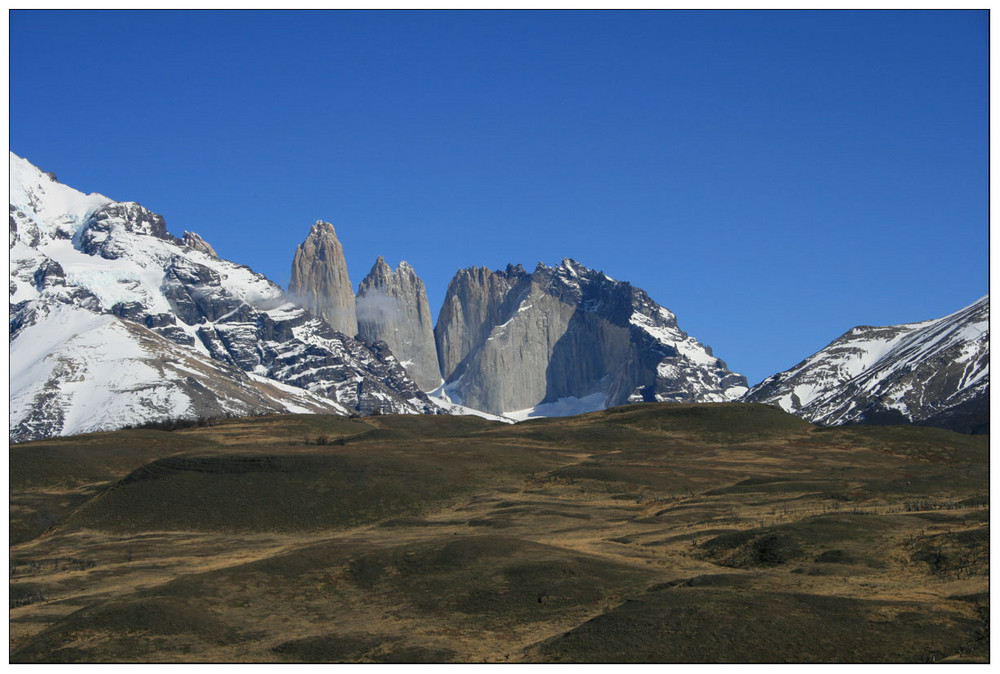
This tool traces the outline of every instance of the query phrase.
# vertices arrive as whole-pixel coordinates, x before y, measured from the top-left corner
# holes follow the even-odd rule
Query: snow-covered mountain
[[[567,258],[553,268],[540,263],[530,275],[520,265],[494,271],[484,268],[461,269],[452,279],[434,332],[445,385],[439,394],[469,407],[518,419],[534,416],[561,416],[641,401],[718,402],[736,399],[747,391],[745,378],[733,372],[706,347],[680,329],[673,313],[653,301],[645,292]]]
[[[329,324],[291,302],[280,287],[246,267],[218,258],[211,246],[189,231],[179,240],[168,233],[163,218],[132,202],[117,202],[98,194],[82,195],[11,152],[10,157],[10,433],[14,441],[106,429],[172,417],[212,416],[273,411],[348,413],[394,412],[429,413],[438,410],[408,377],[388,349],[368,345],[333,330]]]
[[[850,423],[891,423],[914,422],[970,432],[984,430],[988,425],[989,363],[989,300],[988,296],[944,318],[916,323],[881,327],[861,326],[852,329],[815,354],[788,370],[771,376],[750,390],[743,400],[773,404],[815,423],[830,425]]]

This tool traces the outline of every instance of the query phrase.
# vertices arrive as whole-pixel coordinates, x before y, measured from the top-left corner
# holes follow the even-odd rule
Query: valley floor
[[[11,447],[10,649],[12,662],[877,662],[988,661],[989,486],[988,439],[916,427],[817,428],[767,406],[646,404],[560,419],[541,419],[511,426],[476,418],[287,416],[237,420],[180,431],[125,431],[18,445]]]

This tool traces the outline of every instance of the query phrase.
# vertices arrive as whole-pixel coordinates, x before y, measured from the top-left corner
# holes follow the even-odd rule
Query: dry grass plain
[[[212,426],[173,431],[131,430],[15,445],[10,450],[10,658],[12,662],[874,662],[988,661],[989,439],[915,427],[818,428],[767,406],[643,404],[569,418],[535,420],[509,426],[468,417],[370,417],[282,416],[220,421]]]

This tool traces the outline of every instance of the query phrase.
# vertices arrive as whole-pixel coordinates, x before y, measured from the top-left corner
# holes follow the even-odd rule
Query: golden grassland
[[[471,417],[384,416],[358,419],[297,415],[236,419],[176,431],[132,430],[13,445],[10,454],[10,657],[12,662],[867,662],[988,661],[989,439],[918,427],[818,428],[768,406],[642,404],[569,418],[535,420],[510,426]]]

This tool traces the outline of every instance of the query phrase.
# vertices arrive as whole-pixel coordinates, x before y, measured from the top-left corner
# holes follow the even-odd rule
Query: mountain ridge
[[[914,422],[981,431],[988,428],[988,296],[944,318],[896,326],[859,326],[841,336],[815,355],[751,388],[706,346],[679,328],[676,316],[641,289],[567,258],[551,266],[539,262],[531,273],[518,263],[496,270],[473,266],[456,271],[433,323],[423,281],[405,260],[394,271],[380,256],[354,293],[334,226],[318,219],[295,253],[288,292],[246,266],[220,258],[212,246],[192,230],[174,237],[161,216],[137,204],[79,192],[10,152],[10,270],[11,436],[14,441],[111,427],[79,412],[88,396],[139,400],[106,417],[121,425],[154,421],[155,417],[301,411],[341,414],[404,413],[473,413],[515,420],[538,416],[578,414],[636,402],[766,402],[820,424]],[[120,342],[137,386],[98,377],[95,366],[115,361],[101,338]],[[58,331],[71,325],[80,330],[54,341],[41,330]],[[177,360],[190,360],[193,373],[167,366]],[[89,340],[99,346],[89,354],[79,346]],[[48,344],[46,354],[30,347]]]
[[[773,375],[751,389],[743,400],[770,403],[818,424],[922,422],[951,427],[948,416],[950,408],[963,409],[958,425],[970,432],[988,430],[989,352],[989,299],[988,295],[944,317],[915,323],[886,326],[856,326],[819,351],[788,370]],[[970,419],[965,419],[970,408],[978,405],[983,408]]]

